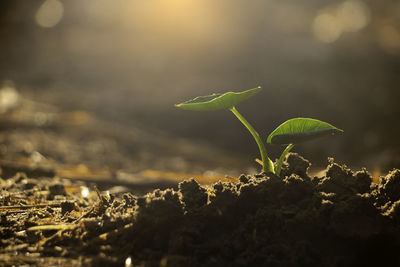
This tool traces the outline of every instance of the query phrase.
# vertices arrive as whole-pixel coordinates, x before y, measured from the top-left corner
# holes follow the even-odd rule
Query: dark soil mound
[[[135,266],[400,266],[400,170],[393,170],[377,184],[372,184],[370,175],[364,169],[355,173],[331,160],[323,178],[311,178],[306,174],[310,162],[295,154],[289,154],[280,177],[271,174],[251,176],[241,175],[237,183],[218,183],[208,187],[202,187],[194,179],[180,183],[178,189],[157,190],[142,197],[129,194],[104,197],[84,218],[80,218],[76,228],[59,232],[59,239],[54,237],[41,245],[48,248],[40,251],[42,256],[61,256],[67,258],[86,257],[80,262],[90,265],[101,264]],[[64,217],[77,207],[64,205]],[[7,223],[7,218],[2,216],[1,227]],[[78,199],[76,206],[82,206]]]

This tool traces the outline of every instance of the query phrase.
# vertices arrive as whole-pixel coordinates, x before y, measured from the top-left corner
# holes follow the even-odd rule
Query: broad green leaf
[[[295,144],[306,141],[311,140],[317,137],[328,135],[332,135],[343,132],[343,130],[339,129],[328,123],[319,120],[308,118],[295,118],[287,121],[283,123],[274,130],[268,137],[267,142],[273,144]]]
[[[212,111],[232,108],[232,107],[258,93],[262,88],[258,87],[253,89],[252,89],[241,92],[227,92],[222,94],[216,93],[211,95],[203,96],[199,96],[191,100],[175,105],[175,106],[186,110],[203,111]]]

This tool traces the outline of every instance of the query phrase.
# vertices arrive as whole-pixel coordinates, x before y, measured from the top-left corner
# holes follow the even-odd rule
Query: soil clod
[[[73,185],[63,187],[52,178],[40,179],[26,191],[22,189],[32,177],[18,174],[8,179],[15,181],[12,185],[6,180],[0,180],[2,188],[7,188],[8,194],[2,195],[0,210],[0,264],[40,263],[36,259],[48,257],[59,257],[61,262],[95,266],[102,265],[112,265],[123,266],[128,258],[132,266],[201,266],[373,266],[399,266],[400,232],[400,170],[393,170],[376,185],[371,183],[371,177],[365,169],[355,172],[331,160],[323,177],[310,178],[307,173],[310,163],[299,155],[290,153],[284,165],[280,177],[272,174],[241,175],[236,182],[220,182],[207,186],[201,185],[194,179],[181,182],[177,189],[156,190],[141,196],[125,193],[109,194],[92,190],[91,195],[84,197],[72,189]],[[48,195],[39,195],[34,190],[48,188]],[[11,259],[11,255],[29,255],[36,257]],[[60,201],[49,206],[49,195]],[[19,198],[12,197],[18,192]]]

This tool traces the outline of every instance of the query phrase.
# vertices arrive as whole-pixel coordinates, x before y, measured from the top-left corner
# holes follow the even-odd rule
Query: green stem
[[[282,166],[284,160],[289,151],[294,147],[294,144],[289,144],[282,153],[277,164],[276,173],[279,177]]]
[[[263,164],[262,171],[264,172],[268,172],[275,173],[274,168],[273,162],[270,159],[267,154],[266,149],[258,133],[257,132],[245,118],[239,113],[235,107],[231,107],[230,110],[243,124],[249,131],[251,133],[255,140],[259,148],[260,153]]]

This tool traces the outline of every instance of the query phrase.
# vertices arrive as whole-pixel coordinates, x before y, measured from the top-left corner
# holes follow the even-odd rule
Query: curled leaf
[[[314,139],[321,136],[338,134],[344,131],[328,123],[319,120],[308,118],[295,118],[286,121],[276,128],[268,137],[267,142],[273,144],[295,144],[306,141]]]
[[[191,100],[175,105],[175,106],[186,110],[203,111],[213,111],[218,110],[229,109],[235,106],[239,103],[245,100],[258,93],[262,88],[258,87],[253,89],[252,89],[241,92],[227,92],[222,94],[216,93],[211,95],[203,96],[199,96]]]

